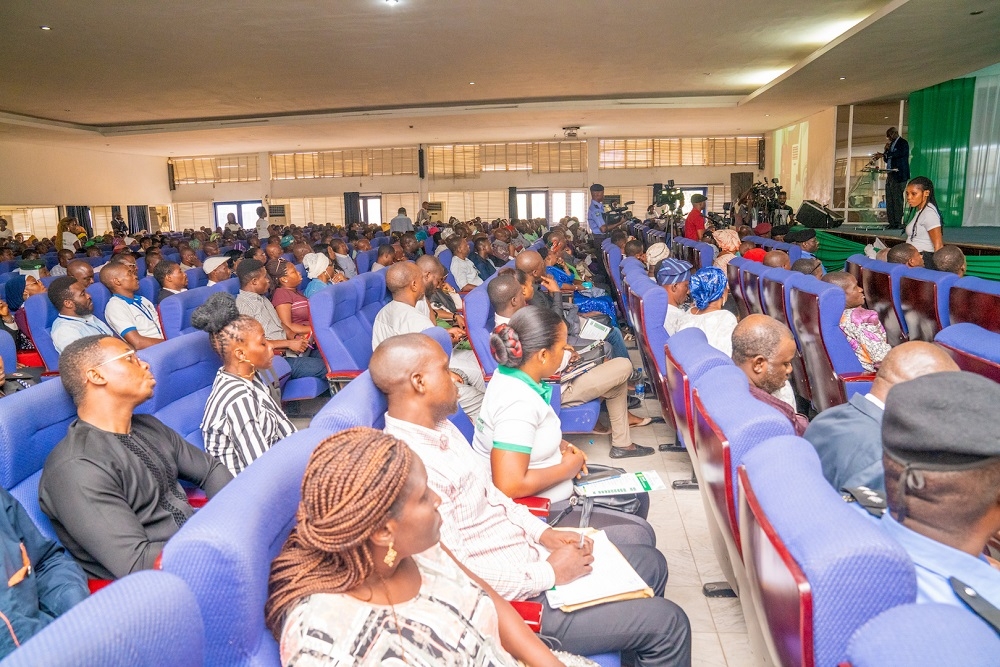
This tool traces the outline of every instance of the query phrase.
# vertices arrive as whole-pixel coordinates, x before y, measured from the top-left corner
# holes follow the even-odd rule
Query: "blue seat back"
[[[749,314],[764,314],[763,301],[760,287],[761,277],[772,269],[759,262],[745,261],[739,265],[741,289]]]
[[[607,261],[609,274],[612,279],[614,287],[619,298],[619,304],[623,312],[627,312],[627,305],[622,291],[621,268],[621,264],[623,256],[619,247],[609,242],[603,248]]]
[[[211,347],[207,333],[197,331],[177,337],[139,351],[139,357],[148,363],[156,381],[153,397],[136,408],[136,413],[153,415],[192,444],[204,450],[204,440],[200,425],[211,389],[222,362]]]
[[[369,272],[377,256],[378,246],[374,246],[370,250],[358,252],[355,258],[359,274]]]
[[[742,268],[751,262],[738,256],[731,259],[727,264],[726,271],[730,292],[736,302],[739,320],[745,317],[749,314],[749,308],[743,293],[742,280]]]
[[[492,355],[490,347],[490,336],[495,326],[495,315],[488,294],[488,284],[496,274],[464,296],[464,309],[469,341],[483,371],[484,377],[490,377],[496,371],[497,363]]]
[[[84,665],[100,665],[104,667],[132,667],[140,664],[146,667],[167,667],[204,665],[205,640],[202,617],[193,594],[181,579],[168,573],[156,571],[145,571],[133,574],[99,591],[68,611],[27,641],[3,661],[4,667],[78,667]]]
[[[666,378],[672,412],[675,418],[678,434],[690,453],[694,451],[694,415],[692,401],[692,383],[714,367],[733,365],[730,357],[708,344],[706,336],[702,330],[693,327],[679,331],[667,340],[665,354]]]
[[[111,293],[104,285],[99,282],[95,282],[86,289],[92,298],[94,310],[94,315],[105,322],[105,309],[111,297]]]
[[[158,311],[164,335],[168,339],[175,338],[182,335],[199,331],[191,325],[191,315],[194,310],[205,302],[213,294],[222,290],[234,295],[239,293],[239,282],[237,278],[231,278],[214,285],[193,288],[165,298],[158,306]]]
[[[949,315],[949,301],[951,288],[960,279],[955,274],[921,268],[907,268],[901,273],[899,284],[899,301],[909,340],[933,341],[935,335],[950,324]]]
[[[5,373],[15,372],[17,359],[16,356],[16,345],[11,335],[6,331],[0,331],[0,357],[3,361]]]
[[[361,291],[360,312],[361,319],[371,332],[377,313],[391,300],[391,296],[387,291],[384,271],[362,273],[351,281],[356,282],[358,287]]]
[[[137,257],[136,260],[137,274],[140,280],[147,276],[147,270],[146,261],[145,257]]]
[[[58,312],[50,300],[47,293],[32,295],[23,305],[31,339],[42,359],[47,372],[57,372],[59,355],[54,346],[51,336],[51,328],[53,323],[58,316]],[[14,367],[10,367],[7,372],[14,372]]]
[[[971,276],[966,276],[955,282],[952,286],[949,297],[949,320],[950,324],[963,323],[970,323],[975,324],[989,331],[1000,333],[1000,282]]]
[[[53,379],[0,399],[0,484],[22,504],[40,531],[49,538],[56,539],[49,518],[39,509],[38,488],[42,467],[48,455],[66,434],[69,425],[77,416],[74,403],[58,379]]]
[[[308,428],[280,441],[256,460],[188,521],[166,544],[162,553],[162,569],[180,577],[194,594],[205,625],[205,665],[277,667],[280,663],[277,643],[264,624],[264,608],[267,597],[271,561],[277,556],[294,524],[296,510],[301,497],[301,482],[308,461],[316,445],[331,433],[322,429]]]
[[[966,667],[992,667],[1000,654],[1000,640],[996,633],[965,610],[956,606],[943,604],[907,604],[894,607],[880,614],[860,627],[850,639],[846,651],[847,663],[852,667],[880,667],[891,664],[908,665],[920,665],[924,667],[950,667],[957,664]]]
[[[824,479],[817,453],[807,441],[793,436],[770,439],[746,453],[740,473],[740,525],[749,592],[774,664],[837,665],[843,658],[850,638],[858,628],[888,608],[914,601],[916,594],[915,570],[906,552],[880,529],[865,513],[846,503]],[[885,664],[908,664],[891,661]]]
[[[371,331],[361,318],[360,311],[361,292],[356,278],[349,281],[333,284],[310,297],[310,314],[312,326],[317,344],[329,370],[333,373],[359,374],[367,368],[371,353]]]
[[[152,303],[156,304],[158,295],[161,288],[159,282],[152,276],[147,276],[140,279],[139,284],[139,294],[150,301]]]
[[[977,325],[970,323],[952,324],[937,334],[935,341],[947,351],[961,369],[982,375],[1000,383],[1000,333],[988,331]]]
[[[895,346],[907,339],[907,333],[900,303],[900,278],[906,270],[905,265],[895,264],[869,259],[861,268],[862,277],[861,286],[863,287],[868,308],[877,312],[886,332],[889,344]]]
[[[202,287],[207,285],[207,275],[202,268],[198,267],[197,268],[187,269],[185,272],[188,279],[188,290],[195,288]]]

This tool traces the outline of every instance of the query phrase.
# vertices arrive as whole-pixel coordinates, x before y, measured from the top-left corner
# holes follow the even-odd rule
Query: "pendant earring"
[[[393,547],[393,542],[391,541],[386,554],[383,560],[386,566],[391,568],[394,564],[397,554]]]

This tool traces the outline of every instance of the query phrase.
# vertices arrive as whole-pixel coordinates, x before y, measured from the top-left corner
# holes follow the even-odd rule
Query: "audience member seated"
[[[203,265],[203,269],[207,276],[207,285],[210,286],[228,279],[232,276],[232,271],[227,257],[215,255],[207,257]]]
[[[738,323],[732,334],[732,361],[741,368],[749,380],[750,393],[756,399],[774,408],[785,415],[795,429],[796,435],[802,436],[809,425],[808,419],[795,411],[794,397],[788,381],[792,373],[792,361],[796,354],[796,343],[791,331],[783,324],[765,315],[751,314]]]
[[[322,253],[307,253],[303,259],[303,265],[310,280],[302,295],[307,299],[329,285],[347,280],[343,274],[338,272],[327,255]]]
[[[308,336],[289,338],[274,306],[264,295],[268,293],[270,286],[270,281],[264,266],[258,261],[246,258],[238,267],[238,276],[240,283],[240,291],[236,300],[237,307],[242,315],[246,315],[256,320],[262,325],[267,339],[271,342],[274,349],[282,351],[291,369],[291,378],[307,377],[326,378],[327,371],[324,361],[318,356],[314,356]]]
[[[765,266],[773,268],[781,268],[787,270],[791,268],[789,256],[784,250],[771,250],[766,253],[762,262]]]
[[[557,666],[563,664],[524,623],[516,611],[485,582],[462,565],[441,540],[440,498],[428,485],[428,472],[412,449],[395,437],[369,428],[353,428],[329,437],[314,450],[304,475],[297,523],[272,565],[265,614],[267,625],[280,644],[280,664],[321,665],[402,663],[419,667],[453,664],[515,665],[518,659],[533,665]]]
[[[375,272],[384,270],[395,262],[395,251],[392,245],[384,244],[378,247],[376,260],[372,265],[370,271]]]
[[[338,269],[343,272],[347,278],[352,278],[358,275],[357,266],[353,259],[349,256],[347,244],[342,239],[334,239],[330,244],[331,251],[334,253],[333,259]]]
[[[481,237],[475,241],[475,251],[470,258],[476,269],[478,275],[482,282],[486,280],[496,272],[496,266],[491,258],[492,254],[492,245],[487,237]]]
[[[449,269],[460,291],[466,291],[481,284],[483,280],[479,275],[475,264],[468,258],[469,252],[468,243],[464,238],[457,236],[451,236],[447,242],[447,246],[453,255]]]
[[[23,329],[16,319],[21,318],[22,324],[26,323],[23,311],[19,316],[18,314],[28,297],[46,292],[44,284],[32,276],[24,276],[16,273],[4,285],[5,301],[0,301],[0,323],[5,331],[11,335],[15,342],[17,351],[34,351],[35,348],[27,331]]]
[[[148,367],[125,342],[108,336],[92,336],[72,342],[62,353],[60,360],[61,381],[77,407],[78,419],[71,423],[67,434],[46,458],[39,486],[40,507],[50,518],[57,536],[91,579],[116,579],[141,569],[151,569],[163,546],[194,512],[178,480],[184,480],[203,489],[210,499],[233,477],[219,461],[190,444],[151,415],[133,415],[134,409],[152,396],[155,381]]]
[[[737,324],[737,317],[723,308],[728,294],[728,281],[725,273],[720,268],[708,267],[699,270],[689,277],[689,293],[694,303],[691,309],[683,315],[678,330],[690,328],[699,328],[704,332],[710,345],[721,351],[728,356],[732,356],[732,334]]]
[[[56,351],[60,354],[70,343],[81,338],[97,335],[114,336],[113,331],[101,320],[95,316],[92,297],[82,285],[71,276],[62,276],[54,280],[49,286],[48,297],[59,314],[53,322],[51,328],[51,339]]]
[[[494,234],[494,240],[492,244],[493,250],[493,254],[500,262],[505,263],[511,259],[512,254],[516,254],[511,244],[511,235],[509,230],[504,227],[498,227]]]
[[[34,376],[28,373],[16,372],[17,368],[7,369],[5,368],[2,356],[0,356],[0,398],[5,397],[17,392],[30,388],[38,383]]]
[[[61,545],[41,534],[21,504],[4,489],[0,489],[0,549],[9,576],[7,592],[0,597],[0,607],[7,629],[7,633],[0,633],[0,659],[5,657],[55,619],[90,595],[84,572]]]
[[[766,222],[759,222],[753,229],[753,233],[757,236],[763,238],[769,239],[771,236],[771,231],[772,227],[770,223]]]
[[[195,268],[202,268],[202,263],[199,259],[195,250],[190,247],[182,247],[179,254],[181,262],[180,265],[182,270],[186,271]]]
[[[187,290],[188,280],[187,274],[178,263],[167,260],[161,260],[156,266],[153,272],[154,277],[160,285],[161,288],[157,296],[157,303],[162,302],[166,298],[170,296]]]
[[[894,386],[888,393],[883,420],[883,463],[885,470],[888,512],[881,518],[882,528],[907,551],[917,570],[917,603],[945,603],[982,614],[981,601],[992,607],[988,622],[996,630],[996,608],[1000,607],[1000,573],[982,556],[987,543],[1000,529],[1000,412],[1000,385],[986,378],[964,371],[928,375]]]
[[[100,273],[101,282],[108,288],[112,295],[105,309],[105,319],[109,327],[135,349],[143,349],[162,342],[164,338],[156,308],[149,300],[139,294],[139,279],[134,267],[123,263],[109,262]]]
[[[846,272],[832,272],[823,277],[823,281],[840,287],[845,293],[845,309],[840,321],[840,326],[863,368],[868,372],[874,372],[891,348],[887,341],[887,335],[876,312],[862,307],[865,301],[864,292],[853,275]]]
[[[933,265],[936,270],[955,274],[961,277],[965,276],[967,269],[967,263],[966,258],[963,252],[958,246],[950,245],[945,245],[933,253]]]
[[[824,274],[824,268],[820,260],[813,258],[800,258],[791,265],[790,270],[807,275],[811,275],[817,278],[822,278]]]
[[[423,244],[417,240],[415,234],[411,232],[406,232],[400,238],[399,243],[405,258],[410,261],[416,261],[423,253]]]
[[[494,487],[488,471],[461,433],[446,417],[455,411],[457,395],[448,380],[448,356],[427,336],[409,335],[389,339],[374,352],[370,368],[372,380],[388,399],[385,431],[407,443],[426,465],[429,488],[440,496],[442,542],[451,548],[457,560],[479,575],[505,599],[544,601],[544,593],[555,585],[568,583],[590,572],[590,542],[586,538],[581,549],[579,535],[554,530]],[[567,613],[546,606],[541,621],[541,635],[556,639],[564,650],[584,655],[608,651],[635,651],[635,666],[690,664],[690,628],[686,615],[678,606],[662,597],[667,577],[666,563],[661,553],[648,544],[618,544],[619,549],[654,592],[654,597],[606,604]]]
[[[408,333],[420,333],[436,324],[429,316],[418,309],[417,304],[424,300],[427,289],[421,269],[414,262],[404,261],[395,264],[386,271],[386,285],[393,299],[381,309],[374,320],[372,344],[373,350],[390,337]],[[459,401],[463,410],[474,423],[480,411],[485,389],[482,373],[471,351],[465,350],[470,359],[452,358],[452,381],[459,387]],[[420,261],[434,261],[440,264],[434,257],[428,257]]]
[[[646,251],[646,266],[648,273],[651,277],[655,277],[655,268],[662,260],[670,257],[670,250],[666,243],[658,242],[649,246]]]
[[[758,248],[753,245],[742,253],[742,257],[747,260],[755,262],[762,263],[768,252],[762,248]],[[742,242],[746,244],[750,242]]]
[[[226,466],[234,476],[238,474],[279,440],[294,433],[296,429],[282,410],[279,399],[280,389],[264,379],[259,371],[272,370],[273,349],[258,321],[239,313],[233,296],[226,291],[214,294],[191,314],[191,325],[208,333],[212,347],[220,357],[223,364],[216,376],[211,393],[207,401],[201,426],[204,437],[205,450]]]
[[[856,394],[846,403],[825,410],[814,418],[803,436],[817,449],[824,476],[836,490],[862,486],[884,492],[885,486],[882,458],[882,423],[886,397],[893,386],[928,374],[960,370],[943,348],[931,343],[914,341],[904,343],[892,349],[885,357],[867,394]]]
[[[84,260],[74,260],[67,265],[67,275],[73,277],[86,288],[94,283],[94,269],[91,264]]]
[[[800,258],[812,259],[819,248],[819,245],[815,229],[806,228],[788,232],[784,237],[784,242],[799,246],[802,252]]]
[[[668,335],[673,335],[680,327],[686,315],[686,311],[681,308],[687,303],[689,294],[689,283],[693,267],[689,262],[668,257],[660,261],[655,267],[654,274],[656,282],[666,291],[668,303],[664,324],[664,329]]]
[[[73,261],[75,254],[72,250],[65,249],[58,252],[58,264],[49,270],[49,276],[58,277],[67,275],[67,267],[69,262]]]
[[[309,305],[308,299],[295,289],[303,282],[301,275],[296,267],[290,261],[281,258],[267,262],[266,269],[273,289],[271,300],[287,336],[292,338],[299,337],[310,338],[312,333]]]
[[[895,264],[903,264],[909,267],[924,267],[924,261],[923,256],[914,246],[904,242],[896,245],[888,249],[886,256],[886,261]]]
[[[785,235],[789,232],[790,228],[788,225],[774,225],[771,230],[771,234],[770,238],[775,241],[781,242],[785,242]]]
[[[721,229],[713,232],[712,235],[719,249],[719,253],[713,262],[713,266],[725,271],[730,260],[736,257],[740,246],[740,239],[736,231],[732,229]]]
[[[646,261],[646,257],[645,250],[641,241],[637,239],[631,239],[626,242],[623,254],[624,258],[632,257],[636,258],[645,265]]]

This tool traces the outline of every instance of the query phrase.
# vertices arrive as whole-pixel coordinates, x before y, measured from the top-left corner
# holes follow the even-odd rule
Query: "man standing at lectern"
[[[901,137],[895,127],[890,127],[886,132],[887,140],[883,152],[874,155],[885,160],[885,167],[888,171],[885,189],[886,206],[889,229],[901,229],[903,213],[903,196],[906,185],[910,178],[909,161],[909,146],[907,141]]]

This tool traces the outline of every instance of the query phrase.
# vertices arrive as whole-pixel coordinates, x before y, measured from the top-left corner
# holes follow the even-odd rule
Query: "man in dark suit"
[[[882,153],[877,153],[875,157],[882,158],[885,162],[885,167],[888,171],[885,189],[886,206],[889,229],[902,229],[903,197],[906,185],[910,178],[909,159],[909,143],[901,137],[895,127],[891,127],[886,131],[887,141]]]
[[[932,373],[958,371],[958,366],[942,348],[930,343],[913,341],[902,344],[892,349],[884,359],[868,394],[855,394],[848,402],[823,411],[810,424],[803,437],[815,447],[819,455],[824,476],[836,490],[861,486],[885,492],[882,438],[882,420],[886,397],[892,386]]]

